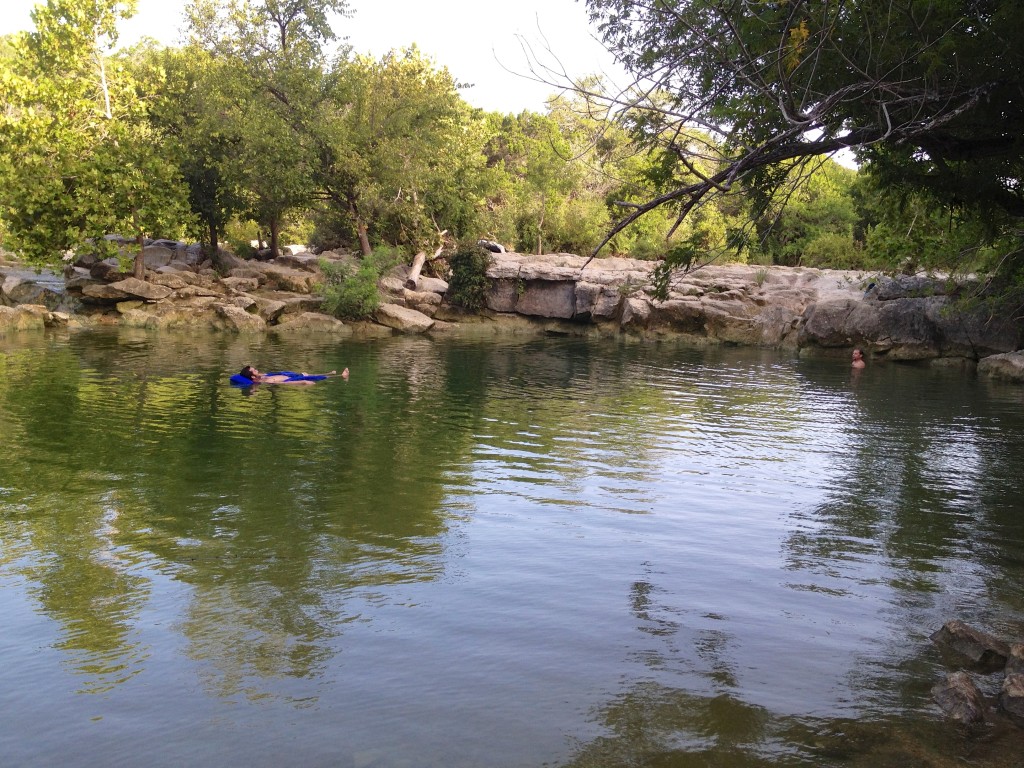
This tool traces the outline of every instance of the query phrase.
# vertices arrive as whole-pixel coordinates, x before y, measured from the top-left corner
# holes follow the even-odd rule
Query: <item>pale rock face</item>
[[[375,313],[376,322],[403,333],[421,333],[430,329],[434,324],[434,320],[421,312],[394,304],[382,304]]]

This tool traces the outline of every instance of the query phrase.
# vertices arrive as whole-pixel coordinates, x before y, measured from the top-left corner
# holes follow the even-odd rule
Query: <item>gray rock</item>
[[[142,251],[143,258],[146,268],[155,269],[162,266],[166,266],[170,264],[174,257],[177,246],[174,242],[174,248],[170,248],[163,245],[149,245],[144,247]],[[162,243],[168,241],[157,241]]]
[[[1016,643],[1010,646],[1010,652],[1004,669],[1006,674],[1024,674],[1024,644],[1020,643]]]
[[[254,291],[258,289],[259,285],[259,280],[254,277],[225,277],[220,282],[231,291]]]
[[[112,287],[107,283],[96,283],[83,286],[81,290],[83,298],[101,302],[112,302],[121,301],[132,298],[131,294]]]
[[[220,321],[217,325],[223,329],[241,332],[264,332],[267,327],[265,321],[257,315],[250,313],[239,307],[229,304],[222,304],[215,307],[216,313]]]
[[[998,699],[1000,708],[1006,712],[1018,718],[1024,719],[1024,673],[1013,673],[1005,676]]]
[[[1018,383],[1024,383],[1024,351],[1018,351],[988,356],[979,361],[977,370],[978,374],[992,379],[1008,381]]]
[[[547,318],[570,319],[576,315],[576,287],[575,282],[552,282],[537,280],[527,280],[523,282],[524,288],[515,305],[515,311],[520,314]]]
[[[140,280],[134,277],[130,277],[123,280],[109,284],[109,288],[121,291],[126,295],[152,301],[156,301],[166,298],[172,294],[172,289],[166,286]]]
[[[0,306],[0,335],[11,332],[45,329],[45,321],[49,311],[44,307],[33,305],[23,305],[18,307]]]
[[[383,304],[375,311],[375,318],[378,323],[403,333],[421,333],[430,329],[434,324],[434,320],[421,312],[394,304]]]
[[[499,279],[491,282],[485,296],[485,305],[487,309],[496,312],[514,312],[519,298],[518,281],[511,279]]]
[[[117,280],[120,276],[120,264],[116,258],[112,257],[96,262],[89,267],[90,276],[98,280]]]
[[[930,636],[934,642],[952,650],[967,661],[981,669],[993,671],[1004,667],[1011,651],[1008,644],[988,633],[970,626],[960,620],[951,620]]]
[[[939,707],[951,718],[959,722],[967,724],[978,724],[984,722],[987,708],[982,694],[969,675],[964,672],[957,672],[947,675],[946,679],[932,688],[932,695]]]
[[[285,320],[270,327],[271,332],[280,333],[298,332],[307,333],[327,333],[343,335],[350,335],[352,331],[343,322],[332,316],[315,312],[304,312],[297,314],[285,316]]]

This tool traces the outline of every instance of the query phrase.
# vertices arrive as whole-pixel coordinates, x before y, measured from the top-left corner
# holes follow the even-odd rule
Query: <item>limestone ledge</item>
[[[964,287],[925,277],[885,277],[865,272],[741,265],[709,265],[675,277],[665,300],[654,299],[649,290],[654,262],[615,258],[589,260],[573,254],[492,253],[485,310],[469,314],[445,301],[448,285],[442,280],[423,276],[410,284],[408,267],[399,267],[380,282],[384,303],[369,322],[342,322],[319,311],[320,259],[349,259],[340,254],[289,254],[268,262],[234,260],[234,268],[224,277],[192,259],[190,249],[152,245],[145,282],[120,274],[105,262],[69,265],[59,285],[8,265],[0,266],[0,334],[56,326],[76,328],[112,324],[151,329],[204,326],[239,333],[328,333],[338,335],[440,334],[557,334],[646,339],[677,339],[696,344],[732,344],[826,353],[861,345],[872,359],[982,362],[978,370],[994,378],[1024,382],[1021,323],[966,310],[952,301]]]

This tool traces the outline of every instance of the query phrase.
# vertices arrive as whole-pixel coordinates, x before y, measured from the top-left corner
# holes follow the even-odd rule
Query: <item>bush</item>
[[[855,269],[863,266],[861,256],[851,236],[837,233],[827,233],[819,235],[805,244],[800,264],[811,267],[842,269]]]
[[[401,254],[397,249],[379,248],[356,264],[321,260],[320,265],[324,276],[322,309],[342,319],[361,319],[371,316],[382,302],[378,282],[383,274],[402,260]]]
[[[484,307],[489,283],[485,273],[491,261],[490,252],[473,242],[461,242],[457,247],[455,253],[449,258],[450,276],[447,297],[450,303],[467,309],[476,311]]]

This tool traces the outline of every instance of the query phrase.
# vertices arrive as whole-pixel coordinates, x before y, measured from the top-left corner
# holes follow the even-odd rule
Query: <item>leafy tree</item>
[[[763,208],[756,223],[760,250],[768,256],[774,264],[841,267],[852,268],[857,266],[858,252],[854,239],[854,227],[858,220],[852,189],[857,173],[825,158],[822,162],[806,168],[806,178],[798,175],[791,186],[777,192],[772,204]]]
[[[140,80],[146,84],[152,100],[151,121],[165,139],[165,144],[187,187],[189,207],[201,223],[202,231],[198,234],[208,245],[208,254],[215,265],[221,266],[220,240],[224,237],[228,223],[246,209],[247,201],[244,193],[243,138],[238,106],[243,100],[236,84],[240,77],[237,69],[201,48],[191,45],[181,49],[159,49],[143,47],[133,52],[133,61]]]
[[[372,252],[371,229],[379,239],[394,244],[411,244],[418,249],[436,240],[439,230],[464,228],[473,218],[471,211],[455,200],[462,193],[478,199],[482,164],[479,149],[483,134],[475,125],[471,110],[458,93],[458,85],[446,69],[438,69],[414,47],[401,52],[392,52],[377,60],[364,56],[339,60],[331,74],[328,96],[319,103],[315,116],[302,121],[316,156],[315,177],[322,195],[348,216],[364,256]]]
[[[682,216],[741,186],[765,201],[808,161],[851,147],[886,180],[928,190],[949,206],[988,209],[987,218],[1005,217],[1004,232],[1024,215],[1024,187],[1021,183],[1024,146],[1024,101],[1020,98],[1024,60],[1024,26],[1017,0],[860,0],[856,3],[826,3],[802,0],[775,3],[734,0],[672,0],[640,4],[627,0],[588,0],[591,17],[614,53],[637,78],[638,87],[611,99],[616,108],[648,114],[647,131],[634,130],[638,139],[667,146],[686,127],[699,127],[714,138],[712,171],[647,200],[612,227],[611,236],[651,210],[667,205],[681,205]],[[583,87],[583,91],[602,98],[606,96]]]
[[[162,153],[146,117],[148,104],[138,96],[137,86],[122,58],[112,54],[117,37],[116,23],[133,12],[133,3],[114,0],[49,0],[31,13],[36,30],[10,38],[0,77],[0,97],[7,106],[0,118],[0,179],[4,187],[3,215],[13,248],[37,262],[51,262],[67,250],[103,247],[106,233],[130,231],[141,245],[135,261],[135,275],[145,277],[140,248],[146,233],[174,231],[183,219],[181,187],[174,170]]]

